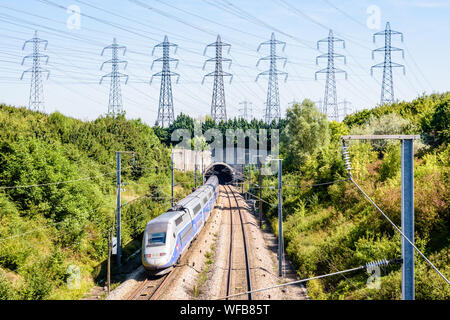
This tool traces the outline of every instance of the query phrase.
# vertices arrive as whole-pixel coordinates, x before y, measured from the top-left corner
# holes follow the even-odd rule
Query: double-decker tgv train
[[[190,244],[200,231],[209,217],[213,209],[218,196],[219,188],[218,178],[215,176],[211,176],[204,185],[188,196],[180,201],[166,212],[147,223],[143,237],[142,246],[142,261],[144,268],[154,275],[160,275],[168,272],[178,261],[182,253],[188,248]]]

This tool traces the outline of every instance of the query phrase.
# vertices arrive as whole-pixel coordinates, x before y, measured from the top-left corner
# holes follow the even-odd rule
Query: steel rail
[[[227,196],[229,204],[230,212],[230,242],[229,257],[228,270],[227,279],[227,283],[226,296],[230,296],[231,276],[232,270],[231,265],[232,267],[232,255],[233,249],[232,251],[233,243],[233,221],[232,216],[233,218],[232,209],[231,198],[228,192],[227,191]]]
[[[249,257],[248,253],[246,237],[243,219],[241,209],[235,193],[232,189],[231,186],[228,186],[230,191],[234,198],[236,205],[236,207],[239,213],[239,216],[241,224],[241,228],[243,239],[244,251],[246,267],[246,274],[248,294],[248,299],[252,301],[252,295],[251,291],[252,291],[251,287],[252,287],[251,283],[250,268]],[[230,205],[230,212],[231,210],[231,202],[229,194],[228,194]],[[229,271],[231,268],[231,263],[230,264]],[[232,240],[232,233],[230,237]],[[228,290],[230,288],[227,288],[227,292]],[[231,262],[231,257],[230,256],[230,260]]]

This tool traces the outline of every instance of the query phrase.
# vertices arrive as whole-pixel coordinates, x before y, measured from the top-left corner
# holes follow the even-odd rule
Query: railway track
[[[153,278],[148,277],[128,296],[128,300],[153,300],[157,298],[158,294],[163,288],[168,281],[170,277],[173,273],[175,269],[173,269],[168,273],[160,277],[161,278],[157,278],[151,279]]]
[[[251,291],[251,286],[250,267],[246,236],[243,217],[235,191],[229,186],[225,186],[226,194],[228,200],[230,213],[230,240],[229,244],[226,292],[226,296],[245,291]],[[149,276],[143,281],[138,286],[127,298],[129,300],[153,300],[158,299],[159,294],[163,289],[175,272],[177,268],[173,268],[169,273],[157,278]],[[235,299],[245,299],[252,300],[252,295],[251,292],[247,295],[240,296]]]
[[[228,189],[227,195],[230,209],[230,239],[228,263],[227,283],[226,292],[226,296],[244,291],[251,291],[251,284],[250,267],[244,223],[241,210],[236,195],[231,186],[227,186],[226,190]],[[246,296],[242,296],[238,299],[245,297],[249,300],[252,300],[252,294],[250,293]],[[238,220],[237,224],[232,217],[236,217],[236,210],[238,215]],[[235,223],[241,227],[237,230],[234,230]],[[235,206],[232,205],[232,197],[234,200]]]

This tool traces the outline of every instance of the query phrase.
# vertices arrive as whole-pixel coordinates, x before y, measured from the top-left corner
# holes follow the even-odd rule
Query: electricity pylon
[[[320,70],[315,73],[315,78],[317,81],[317,73],[326,73],[326,83],[325,88],[324,101],[322,107],[322,112],[328,116],[332,120],[338,121],[339,114],[338,113],[337,95],[336,88],[336,73],[345,73],[345,77],[347,80],[347,72],[341,69],[335,67],[335,58],[344,58],[344,64],[346,64],[346,58],[344,55],[335,53],[334,50],[334,43],[338,42],[342,42],[344,49],[345,47],[345,41],[334,36],[331,29],[328,37],[317,42],[317,48],[319,51],[320,43],[327,42],[328,46],[328,53],[320,55],[316,57],[316,63],[318,66],[318,60],[321,58],[327,58],[328,62],[327,68]]]
[[[252,111],[253,113],[252,103],[247,101],[242,101],[244,102],[240,102],[239,105],[243,105],[243,107],[239,109],[240,113],[242,110],[241,117],[242,118],[247,121],[251,121],[253,117]]]
[[[404,59],[404,50],[399,48],[393,47],[391,45],[391,41],[392,35],[401,35],[401,42],[403,42],[403,33],[396,31],[390,29],[390,23],[387,21],[385,30],[378,32],[373,35],[373,40],[374,44],[376,39],[375,39],[377,35],[383,35],[385,38],[385,46],[381,48],[376,49],[372,51],[372,59],[374,59],[374,52],[384,52],[384,62],[375,65],[371,67],[371,75],[373,75],[373,68],[383,68],[383,78],[381,92],[381,98],[380,103],[383,104],[388,103],[392,103],[395,101],[394,96],[393,75],[392,72],[392,68],[397,67],[403,67],[403,72],[405,75],[405,66],[391,61],[391,51],[401,51]]]
[[[317,108],[318,108],[320,112],[325,113],[323,109],[323,101],[321,98],[320,100],[314,101],[315,106],[317,106]]]
[[[49,56],[40,53],[40,45],[44,43],[44,50],[46,50],[48,44],[47,40],[40,39],[36,30],[32,39],[25,41],[22,50],[25,50],[25,48],[28,43],[32,43],[33,47],[33,54],[25,56],[22,61],[22,66],[27,58],[32,58],[33,63],[31,68],[24,71],[23,72],[20,79],[22,80],[25,73],[31,72],[31,82],[28,108],[31,110],[45,112],[44,98],[43,89],[42,77],[42,73],[47,73],[47,79],[49,78],[50,72],[49,70],[41,68],[41,60],[42,58],[46,59],[44,64],[48,63]]]
[[[265,122],[269,124],[274,120],[279,121],[281,116],[280,107],[280,103],[278,81],[278,75],[285,75],[284,81],[287,82],[288,73],[277,70],[276,60],[284,60],[284,64],[283,67],[285,67],[287,60],[287,58],[276,55],[276,45],[283,45],[282,51],[284,52],[285,47],[286,43],[275,39],[275,35],[276,34],[272,33],[271,40],[264,42],[260,43],[257,50],[258,53],[262,45],[270,45],[270,55],[259,59],[256,65],[257,67],[261,60],[270,60],[270,66],[268,71],[265,71],[258,74],[255,81],[257,81],[260,76],[264,75],[269,75],[267,96],[266,101]]]
[[[338,103],[339,105],[343,105],[342,109],[342,121],[346,116],[346,115],[350,114],[352,111],[351,112],[352,103],[344,99],[343,101]]]
[[[213,61],[215,62],[215,71],[207,74],[203,77],[202,84],[203,84],[206,77],[214,76],[214,81],[212,98],[211,109],[211,117],[213,121],[226,121],[227,119],[225,99],[225,95],[223,77],[228,75],[230,78],[230,83],[231,83],[233,76],[231,73],[224,72],[222,66],[222,62],[230,62],[229,67],[231,66],[231,59],[223,58],[223,47],[228,46],[228,55],[232,45],[222,42],[219,34],[216,41],[206,46],[203,55],[205,55],[208,47],[215,47],[215,58],[213,58],[206,60],[203,66],[203,71],[207,63]]]
[[[157,73],[153,74],[150,81],[150,86],[154,77],[157,76],[161,77],[160,97],[159,100],[158,116],[156,121],[156,125],[161,127],[170,126],[174,121],[174,113],[172,89],[171,76],[177,76],[177,84],[179,79],[180,75],[176,73],[170,71],[170,62],[176,62],[175,68],[177,68],[179,59],[169,58],[170,47],[175,47],[174,54],[176,53],[178,46],[175,44],[169,42],[167,36],[165,36],[164,41],[154,46],[152,53],[153,57],[154,52],[157,47],[162,47],[163,53],[163,57],[154,60],[151,69],[153,69],[154,62],[162,62],[162,71]]]
[[[119,50],[123,50],[123,55],[125,55],[126,50],[126,46],[119,46],[116,41],[115,37],[112,44],[102,49],[101,57],[107,49],[111,49],[112,53],[112,59],[105,61],[101,66],[100,70],[102,70],[105,63],[110,63],[112,69],[111,73],[102,76],[99,83],[101,84],[104,78],[107,77],[111,78],[109,99],[108,112],[109,115],[116,116],[123,113],[122,94],[121,95],[120,77],[126,77],[125,85],[128,81],[128,75],[119,72],[119,65],[123,63],[125,69],[127,65],[127,61],[118,59],[118,54]]]

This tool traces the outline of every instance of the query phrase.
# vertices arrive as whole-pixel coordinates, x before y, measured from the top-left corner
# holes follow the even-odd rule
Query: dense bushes
[[[128,184],[123,195],[124,202],[123,215],[123,239],[125,243],[139,237],[147,220],[163,211],[171,201],[160,197],[155,199],[157,189],[170,185],[169,170],[170,152],[161,143],[150,127],[137,120],[127,120],[123,117],[102,117],[94,121],[86,122],[66,117],[58,112],[48,115],[19,108],[0,105],[0,207],[0,299],[40,299],[66,297],[77,298],[93,284],[93,268],[105,258],[107,246],[106,235],[114,223],[116,164],[115,150],[129,150],[135,152],[135,163],[128,154],[122,157],[122,180]],[[83,281],[80,289],[66,293],[67,268],[71,264],[80,266]]]
[[[445,275],[450,276],[449,252],[450,242],[450,221],[448,208],[450,199],[449,168],[450,151],[448,131],[449,105],[450,93],[439,95],[423,96],[411,102],[403,102],[362,111],[347,117],[343,123],[330,122],[327,127],[328,133],[320,133],[324,137],[329,136],[330,140],[322,138],[312,145],[298,144],[311,135],[321,120],[317,117],[299,116],[303,113],[315,114],[314,107],[307,101],[288,110],[286,139],[281,151],[294,165],[284,167],[283,177],[285,185],[303,185],[338,180],[347,177],[341,157],[339,136],[345,134],[421,134],[424,142],[416,141],[416,153],[414,161],[415,205],[415,243]],[[286,252],[294,264],[301,278],[349,269],[375,260],[401,257],[401,237],[381,214],[369,204],[351,182],[339,182],[332,185],[309,188],[286,187],[283,191],[284,235]],[[400,146],[398,142],[388,143],[375,141],[350,143],[349,151],[351,156],[353,177],[395,224],[401,226],[401,197]],[[381,289],[371,289],[367,287],[368,274],[363,273],[347,274],[309,282],[307,286],[309,295],[314,299],[401,299],[401,266],[382,268]],[[450,286],[416,253],[416,299],[450,299]],[[264,210],[276,234],[277,232],[277,190],[263,188],[263,198],[276,206],[265,205]],[[265,177],[264,185],[276,185],[276,180]],[[301,130],[289,130],[301,125]]]

